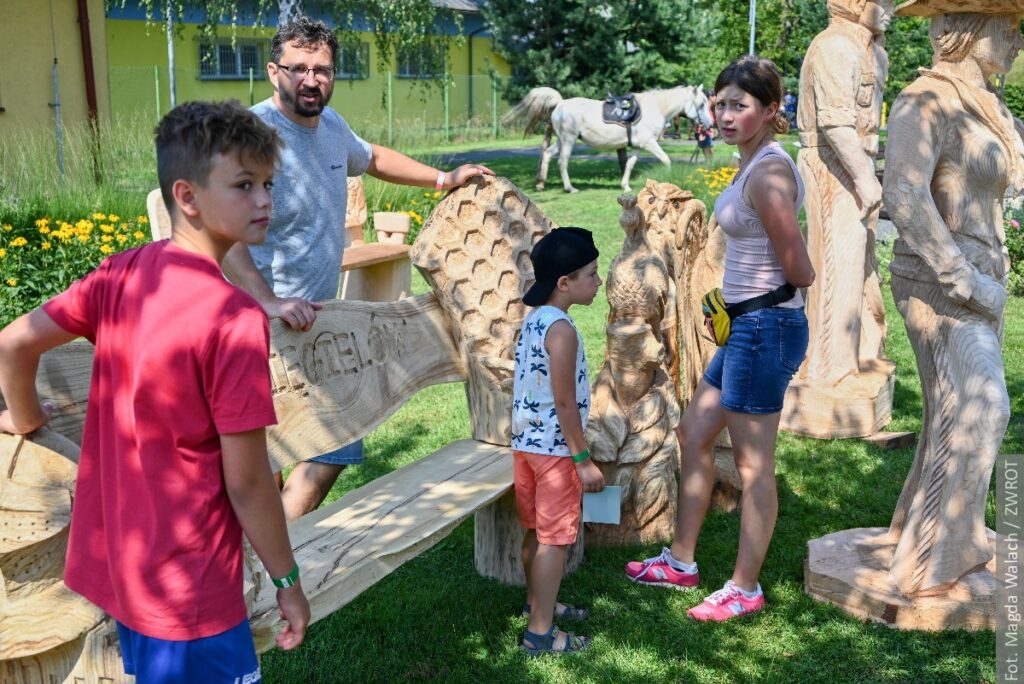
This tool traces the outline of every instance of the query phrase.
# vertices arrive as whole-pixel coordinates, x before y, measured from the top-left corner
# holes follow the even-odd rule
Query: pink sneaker
[[[731,580],[725,583],[724,587],[708,596],[704,602],[688,611],[688,616],[699,621],[723,621],[760,611],[765,607],[765,600],[763,592],[752,598],[747,598]]]
[[[625,567],[625,573],[630,580],[643,585],[667,587],[679,590],[686,590],[695,587],[699,582],[699,572],[688,573],[676,570],[669,564],[670,552],[668,548],[664,548],[659,556],[640,561],[629,561]]]

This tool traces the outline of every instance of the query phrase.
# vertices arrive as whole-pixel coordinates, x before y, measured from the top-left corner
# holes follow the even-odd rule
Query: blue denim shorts
[[[364,444],[362,438],[338,450],[310,459],[310,462],[334,465],[357,465],[364,462]]]
[[[741,315],[732,321],[730,336],[725,346],[718,349],[703,377],[712,386],[721,391],[720,405],[728,411],[750,414],[769,414],[781,412],[787,387],[805,357],[809,339],[808,324],[803,308],[770,307]]]

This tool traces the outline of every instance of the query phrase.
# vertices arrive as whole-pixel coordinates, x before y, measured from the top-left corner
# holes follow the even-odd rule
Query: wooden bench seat
[[[437,452],[379,478],[289,525],[289,532],[306,594],[310,597],[313,622],[328,616],[409,560],[417,556],[443,539],[463,520],[510,491],[513,481],[512,449],[464,439],[450,444]],[[271,649],[275,631],[281,627],[274,586],[246,587],[257,650],[261,652]]]
[[[346,300],[379,301],[395,301],[409,296],[411,289],[411,272],[412,268],[408,245],[389,243],[371,243],[345,247],[341,267],[342,276],[339,286],[338,298]]]

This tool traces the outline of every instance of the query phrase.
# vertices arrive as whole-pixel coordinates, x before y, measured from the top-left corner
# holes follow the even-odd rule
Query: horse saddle
[[[605,123],[616,124],[624,126],[629,126],[636,123],[641,118],[641,109],[635,95],[631,93],[619,96],[608,93],[602,107],[602,118]]]

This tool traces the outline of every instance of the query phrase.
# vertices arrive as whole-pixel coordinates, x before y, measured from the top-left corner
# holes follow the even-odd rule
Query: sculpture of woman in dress
[[[895,100],[889,122],[889,137],[883,196],[898,232],[891,269],[893,296],[905,322],[916,357],[925,400],[920,443],[889,529],[896,546],[889,577],[906,596],[939,592],[993,557],[984,522],[985,503],[995,459],[1009,420],[1009,404],[1000,349],[1008,265],[1001,202],[1008,185],[1024,186],[1023,148],[1015,122],[1005,105],[987,85],[990,75],[1007,72],[1022,46],[1017,5],[1008,3],[1003,14],[953,13],[934,15],[930,30],[935,62]],[[921,2],[944,11],[973,3]]]

